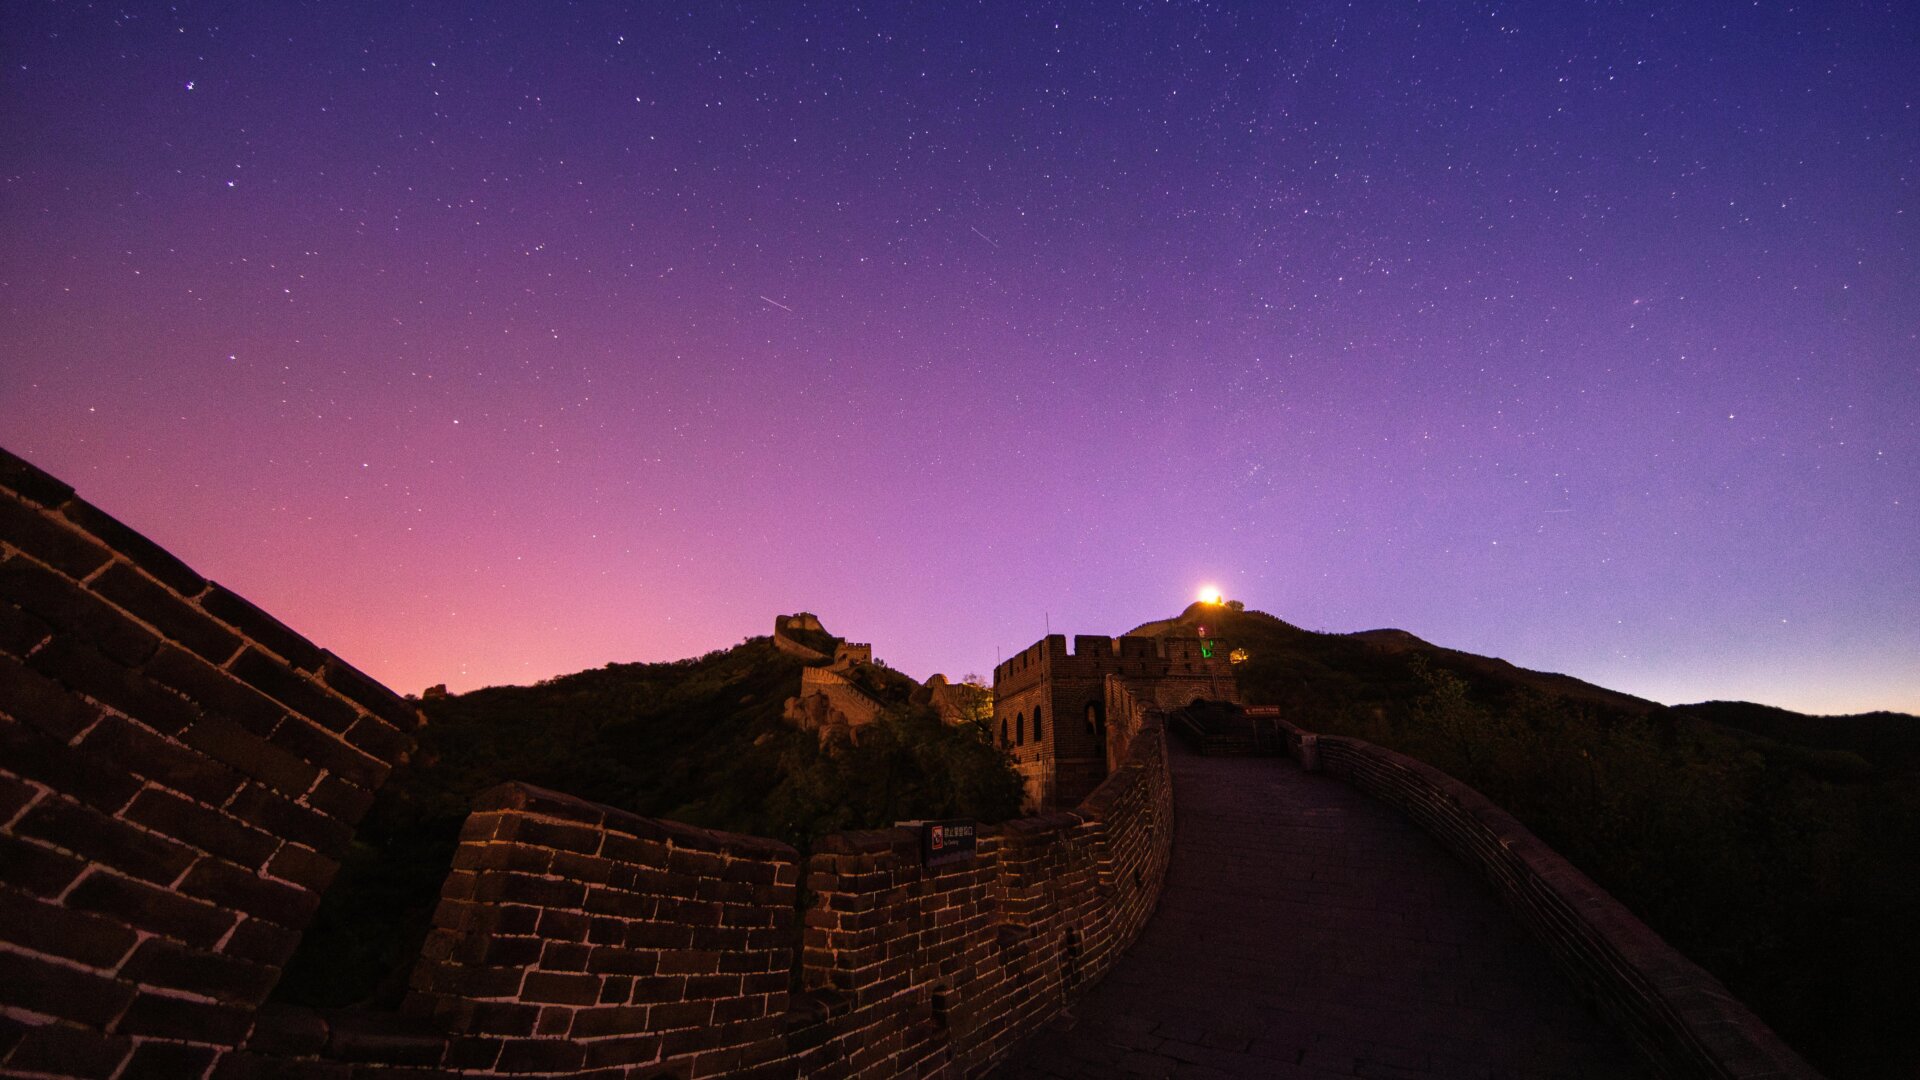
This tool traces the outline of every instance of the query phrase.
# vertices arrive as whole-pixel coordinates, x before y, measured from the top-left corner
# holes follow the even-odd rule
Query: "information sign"
[[[971,819],[952,819],[954,820],[924,821],[912,823],[920,829],[922,861],[925,866],[934,867],[970,859],[976,851],[977,823]]]

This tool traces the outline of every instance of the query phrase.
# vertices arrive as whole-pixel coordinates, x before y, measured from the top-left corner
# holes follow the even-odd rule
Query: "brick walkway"
[[[1124,1076],[1325,1078],[1620,1078],[1646,1075],[1625,1041],[1586,1010],[1487,887],[1412,825],[1338,781],[1304,773],[1285,760],[1206,758],[1175,748],[1176,833],[1170,875],[1158,911],[1128,955],[1059,1023],[1028,1041],[996,1075],[1003,1080]]]

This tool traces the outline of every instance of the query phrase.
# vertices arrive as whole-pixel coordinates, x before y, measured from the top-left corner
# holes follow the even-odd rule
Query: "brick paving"
[[[1001,1080],[1112,1077],[1404,1078],[1414,1080],[1642,1077],[1648,1072],[1622,1037],[1585,1008],[1487,887],[1412,824],[1337,780],[1304,773],[1292,761],[1202,757],[1174,748],[1176,828],[1171,869],[1158,910],[1129,954],[1061,1020],[1028,1041],[996,1074]]]

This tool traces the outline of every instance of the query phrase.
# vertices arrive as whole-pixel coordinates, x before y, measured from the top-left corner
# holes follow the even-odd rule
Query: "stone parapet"
[[[1076,810],[981,827],[971,861],[923,868],[916,833],[903,828],[827,836],[808,859],[776,842],[648,819],[522,784],[505,784],[483,795],[465,829],[403,1016],[374,1021],[296,1009],[261,1018],[233,1057],[232,1076],[350,1067],[340,1076],[368,1074],[397,1065],[429,1065],[457,1075],[756,1076],[976,1076],[1057,1017],[1083,988],[1102,976],[1145,926],[1163,885],[1171,843],[1171,793],[1164,732],[1151,720],[1138,733],[1127,761]]]
[[[1317,735],[1275,717],[1267,718],[1282,730],[1295,759],[1317,758],[1318,771],[1340,779],[1402,812],[1485,878],[1524,926],[1540,941],[1578,991],[1629,1036],[1662,1076],[1726,1080],[1818,1080],[1819,1074],[1710,974],[1673,948],[1611,896],[1502,809],[1465,784],[1415,759],[1358,739]]]

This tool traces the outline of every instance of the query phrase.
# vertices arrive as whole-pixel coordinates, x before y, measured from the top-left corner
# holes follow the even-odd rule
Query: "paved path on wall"
[[[1305,773],[1287,759],[1204,758],[1174,746],[1175,840],[1169,876],[1158,910],[1129,954],[1057,1024],[1035,1036],[996,1074],[1000,1079],[1126,1077],[1400,1078],[1404,1080],[1633,1077],[1646,1075],[1626,1041],[1589,1012],[1484,884],[1408,821],[1337,780]]]

